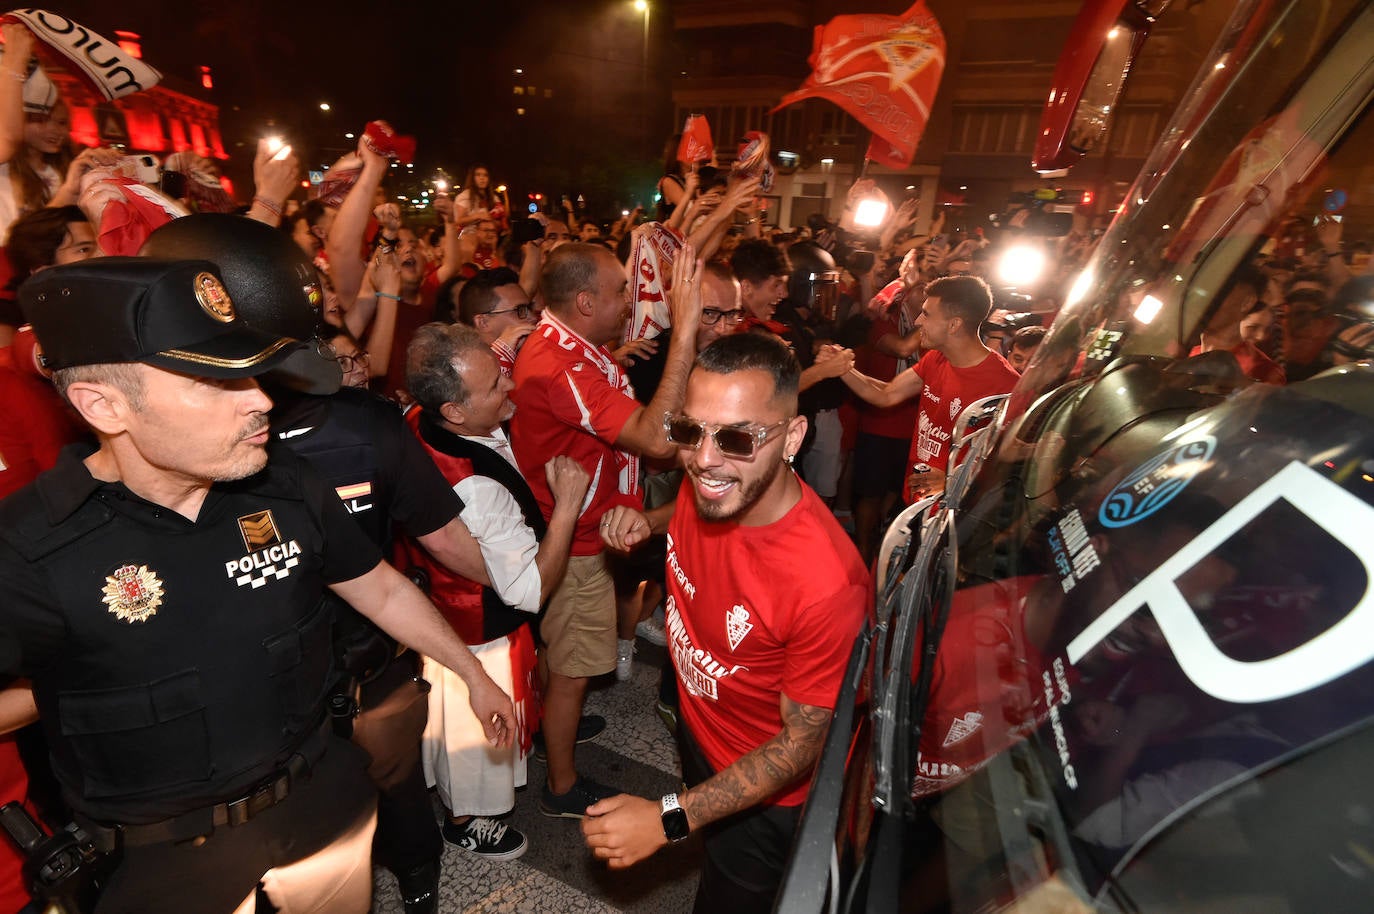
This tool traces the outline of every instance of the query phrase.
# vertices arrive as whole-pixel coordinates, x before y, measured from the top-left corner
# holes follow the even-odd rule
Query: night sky
[[[212,67],[226,149],[237,157],[274,120],[312,168],[334,160],[348,145],[344,132],[358,132],[369,119],[382,118],[419,139],[416,173],[432,174],[440,165],[461,179],[469,164],[484,162],[515,191],[588,193],[608,209],[642,196],[658,174],[663,139],[671,131],[667,76],[673,58],[665,6],[656,5],[651,15],[650,68],[644,71],[643,21],[629,0],[587,0],[573,4],[534,0],[513,4],[350,2],[306,5],[288,0],[258,0],[172,5],[162,0],[83,1],[50,8],[112,38],[116,28],[140,33],[146,62],[166,73],[194,83],[200,64]],[[530,84],[556,91],[553,100],[517,119],[512,93],[514,67],[522,67]]]

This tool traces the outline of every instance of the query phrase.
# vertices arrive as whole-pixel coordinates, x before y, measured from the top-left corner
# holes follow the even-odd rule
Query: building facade
[[[1084,222],[1105,221],[1121,198],[1187,87],[1188,77],[1220,28],[1225,13],[1205,5],[1168,11],[1157,24],[1116,115],[1106,143],[1063,178],[1047,182],[1030,168],[1030,158],[1052,75],[1080,3],[988,0],[927,0],[947,39],[946,65],[939,93],[912,165],[900,171],[871,164],[866,171],[896,201],[912,194],[920,199],[918,227],[928,226],[938,207],[946,211],[948,227],[973,229],[1004,209],[1010,195],[1044,186],[1091,192],[1092,203],[1084,207]],[[832,103],[813,99],[770,113],[782,96],[798,87],[808,75],[813,28],[844,12],[901,14],[910,4],[904,0],[870,0],[861,10],[835,0],[758,0],[672,0],[678,68],[672,87],[676,124],[681,125],[689,112],[707,115],[721,164],[731,161],[742,132],[757,128],[769,133],[780,174],[772,193],[770,222],[798,226],[814,211],[839,218],[849,186],[863,167],[860,160],[870,136],[860,125]],[[794,167],[778,160],[781,152],[796,154]]]

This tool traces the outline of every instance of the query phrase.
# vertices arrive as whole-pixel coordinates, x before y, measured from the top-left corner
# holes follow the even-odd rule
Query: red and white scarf
[[[552,339],[559,348],[567,352],[579,353],[586,362],[600,370],[612,387],[633,398],[634,394],[629,379],[607,346],[596,346],[567,326],[550,309],[545,309],[537,332],[542,330],[547,339],[550,329],[554,335]],[[619,493],[636,497],[639,493],[639,455],[619,448],[614,448]],[[587,495],[589,504],[595,490],[594,485]]]

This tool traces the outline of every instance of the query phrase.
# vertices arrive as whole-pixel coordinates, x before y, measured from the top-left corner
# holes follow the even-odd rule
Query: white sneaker
[[[653,614],[636,625],[636,634],[652,644],[662,647],[667,646],[667,637],[664,622],[657,614]]]
[[[617,656],[615,674],[617,680],[623,682],[628,680],[631,676],[633,668],[633,659],[636,649],[636,645],[633,639],[627,640],[617,639]]]

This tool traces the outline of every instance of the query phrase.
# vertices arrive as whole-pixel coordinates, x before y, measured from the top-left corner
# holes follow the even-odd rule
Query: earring
[[[793,454],[787,454],[784,456],[784,460],[789,466],[789,467],[793,466],[795,455]]]

